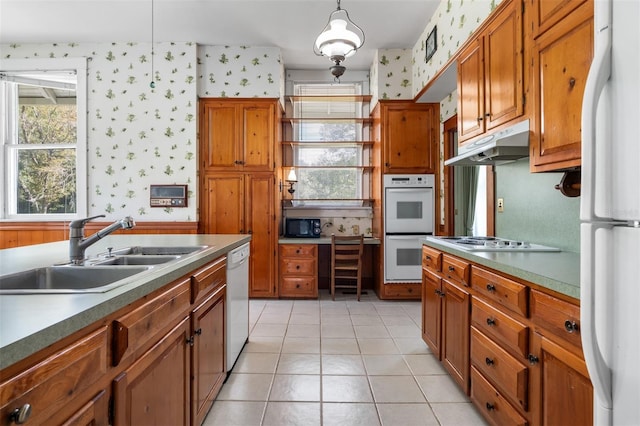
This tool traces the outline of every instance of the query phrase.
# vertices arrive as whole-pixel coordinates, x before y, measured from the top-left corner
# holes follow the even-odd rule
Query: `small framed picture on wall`
[[[437,26],[434,26],[433,30],[429,34],[426,40],[426,44],[425,49],[426,51],[425,62],[429,61],[437,49]]]

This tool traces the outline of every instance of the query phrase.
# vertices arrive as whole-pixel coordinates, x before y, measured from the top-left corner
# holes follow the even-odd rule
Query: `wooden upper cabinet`
[[[458,60],[458,112],[459,122],[458,130],[460,143],[472,138],[523,115],[524,111],[523,90],[523,25],[521,0],[507,0],[495,16],[490,19],[484,29],[461,50]]]
[[[593,56],[593,1],[587,1],[537,38],[532,46],[534,107],[531,146],[531,170],[535,172],[570,169],[581,165],[581,110],[587,76]]]
[[[200,134],[203,151],[202,166],[205,171],[273,171],[275,161],[274,156],[276,132],[276,107],[277,101],[269,99],[246,100],[241,101],[212,99],[200,99],[200,116],[202,120]]]
[[[579,6],[589,0],[535,0],[533,3],[533,37],[535,38],[557,23]]]
[[[382,138],[384,155],[384,173],[435,173],[438,156],[438,130],[439,126],[438,117],[438,107],[432,104],[418,104],[411,102],[393,102],[381,104],[380,134]]]

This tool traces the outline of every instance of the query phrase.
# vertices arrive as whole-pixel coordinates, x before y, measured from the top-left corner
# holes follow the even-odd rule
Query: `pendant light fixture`
[[[335,64],[329,68],[333,76],[338,78],[343,74],[346,69],[341,63],[348,57],[353,55],[364,44],[365,38],[363,30],[350,19],[347,11],[341,8],[340,0],[337,0],[337,9],[330,14],[327,24],[317,38],[314,44],[314,53],[319,56],[328,56]]]

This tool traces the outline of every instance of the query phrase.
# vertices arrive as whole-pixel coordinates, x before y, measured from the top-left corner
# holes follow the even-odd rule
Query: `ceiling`
[[[0,43],[126,42],[130,41],[151,42],[153,17],[153,38],[155,42],[186,41],[212,45],[243,45],[281,48],[285,67],[289,69],[321,69],[330,67],[329,59],[314,56],[312,49],[315,38],[326,24],[330,13],[337,8],[336,0],[0,0]],[[364,30],[366,39],[363,49],[343,63],[351,70],[369,70],[376,48],[413,48],[441,0],[341,0],[341,7],[347,10],[352,20]]]

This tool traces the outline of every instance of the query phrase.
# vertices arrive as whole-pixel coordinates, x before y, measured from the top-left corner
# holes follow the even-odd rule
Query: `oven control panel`
[[[393,187],[433,187],[435,182],[435,177],[431,174],[408,174],[406,175],[384,175],[384,186],[388,188]]]

